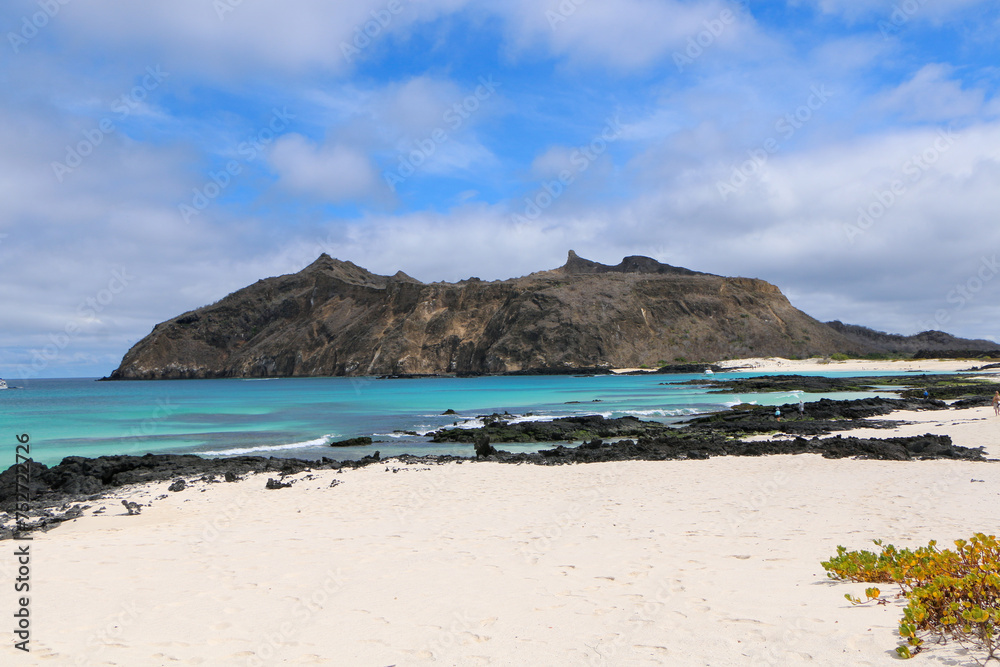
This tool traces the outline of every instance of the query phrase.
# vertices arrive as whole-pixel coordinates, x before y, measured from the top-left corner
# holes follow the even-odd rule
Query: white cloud
[[[852,22],[880,16],[889,21],[893,12],[900,12],[907,22],[912,19],[932,19],[937,20],[954,12],[981,4],[986,4],[990,0],[816,0],[790,0],[789,4],[796,6],[801,5],[814,6],[824,13],[841,15]]]
[[[670,0],[614,0],[588,2],[551,0],[541,3],[529,0],[509,4],[508,17],[511,25],[510,38],[515,53],[539,43],[556,55],[586,64],[625,68],[644,67],[671,57],[675,51],[683,52],[690,39],[702,45],[695,58],[706,51],[739,48],[755,35],[752,23],[741,10],[739,3],[713,0],[707,2],[687,3]]]
[[[883,94],[875,99],[875,108],[881,110],[896,114],[908,120],[937,122],[956,121],[977,115],[983,111],[985,92],[979,89],[964,89],[960,81],[949,78],[954,69],[944,64],[932,63],[924,66],[909,79],[894,89]]]
[[[913,333],[940,308],[946,308],[949,290],[969,276],[982,253],[1000,251],[1000,231],[995,224],[995,211],[1000,210],[1000,193],[989,184],[1000,175],[1000,124],[981,124],[958,133],[952,142],[933,128],[889,133],[803,151],[776,154],[734,194],[723,202],[715,185],[730,174],[710,163],[690,164],[684,179],[665,180],[658,191],[649,187],[630,208],[637,223],[618,237],[624,246],[645,239],[668,248],[690,268],[766,278],[791,292],[797,306],[816,316]],[[977,304],[949,314],[948,329],[983,336],[989,331],[972,323]],[[624,217],[609,211],[608,219]],[[1000,280],[989,289],[1000,290]]]
[[[175,0],[169,4],[149,3],[121,3],[97,0],[92,2],[66,4],[54,28],[86,50],[97,48],[149,53],[164,59],[172,66],[213,79],[224,79],[255,74],[299,72],[318,67],[331,72],[348,72],[369,50],[379,48],[380,42],[407,29],[417,19],[429,20],[436,16],[438,7],[448,7],[451,3],[430,1],[418,11],[414,2],[400,2],[403,11],[383,17],[384,28],[372,15],[386,10],[385,0],[361,0],[349,3],[330,3],[319,0],[301,0],[295,3],[275,4],[227,1]],[[376,21],[373,28],[374,38],[358,40],[366,46],[347,57],[341,44],[353,46],[356,35],[371,21]],[[26,12],[31,3],[24,3]]]
[[[370,111],[381,126],[393,128],[400,138],[408,140],[422,139],[430,135],[437,128],[446,128],[445,115],[452,105],[461,102],[466,95],[453,81],[422,75],[398,83],[392,84],[377,92]]]
[[[505,207],[479,204],[459,205],[443,214],[425,212],[394,216],[372,216],[350,225],[338,239],[325,245],[325,251],[336,257],[345,258],[376,272],[390,275],[399,269],[426,282],[445,280],[453,281],[473,276],[486,280],[504,279],[560,266],[565,262],[567,250],[573,248],[593,256],[604,256],[599,234],[606,229],[606,223],[595,216],[577,216],[557,220],[547,219],[527,224],[513,224]]]
[[[795,27],[817,39],[800,47],[783,29],[745,14],[713,35],[714,20],[737,3],[634,0],[589,0],[553,26],[546,15],[565,2],[411,1],[351,64],[338,46],[386,6],[383,0],[336,4],[310,0],[285,6],[243,2],[220,19],[207,1],[179,0],[170,4],[67,3],[41,36],[0,65],[7,87],[0,125],[0,266],[13,280],[0,284],[0,310],[8,314],[0,343],[10,364],[51,343],[122,267],[136,277],[65,347],[50,368],[112,368],[128,346],[160,321],[210,302],[260,278],[300,270],[322,251],[388,275],[400,269],[425,281],[505,278],[562,265],[568,248],[607,264],[638,253],[697,270],[769,278],[812,315],[911,333],[938,310],[952,308],[941,328],[966,335],[992,335],[1000,279],[959,309],[948,301],[949,291],[973,275],[983,253],[999,251],[1000,124],[989,71],[905,40],[881,40],[876,24],[893,2],[822,0],[821,10],[859,20],[856,31],[831,38],[822,24]],[[276,105],[296,115],[291,132],[271,143],[265,160],[247,163],[237,185],[186,223],[177,210],[225,159],[243,160],[236,149]],[[515,223],[511,217],[569,162],[576,144],[609,109],[622,109],[623,138],[536,219]],[[804,104],[813,85],[828,85],[835,96],[724,200],[717,189],[771,135],[777,119]],[[411,182],[396,214],[384,213],[388,194],[382,172],[433,141]],[[156,63],[172,74],[121,123],[110,106]],[[51,169],[109,114],[117,124],[61,182]],[[486,26],[488,39],[504,39],[513,63],[486,48],[456,47],[479,60],[457,62],[447,52],[457,34]],[[477,91],[469,71],[495,72],[501,86],[456,125],[445,114]],[[897,180],[906,187],[852,242],[846,230]],[[316,221],[315,207],[298,207],[300,200],[357,205],[361,219]],[[708,29],[703,54],[680,76],[672,55]],[[924,26],[973,2],[928,3],[919,15]],[[964,128],[946,151],[935,150],[936,124]],[[886,76],[913,61],[919,69],[900,85],[877,89]],[[14,0],[0,11],[12,26],[37,3]]]
[[[301,135],[289,134],[277,140],[269,155],[269,162],[278,173],[280,184],[294,192],[314,195],[331,202],[338,202],[368,197],[373,193],[376,181],[374,168],[366,153],[342,144],[317,146]]]

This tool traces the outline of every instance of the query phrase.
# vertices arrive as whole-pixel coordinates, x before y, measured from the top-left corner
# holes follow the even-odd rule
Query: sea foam
[[[286,450],[329,445],[337,436],[328,434],[320,438],[294,443],[278,445],[264,445],[260,446],[196,452],[191,452],[200,455],[210,455],[229,456],[251,454],[261,452]]]

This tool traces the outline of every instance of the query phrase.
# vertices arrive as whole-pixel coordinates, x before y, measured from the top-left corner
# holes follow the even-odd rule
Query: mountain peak
[[[652,258],[643,256],[627,256],[619,264],[614,266],[606,265],[580,257],[575,251],[569,250],[566,264],[558,270],[565,274],[576,275],[603,273],[671,274],[676,275],[707,275],[702,273],[683,268],[664,264]]]
[[[371,286],[384,286],[387,277],[375,274],[349,261],[339,260],[323,252],[314,262],[304,269],[301,273],[312,273],[319,272],[351,284]]]

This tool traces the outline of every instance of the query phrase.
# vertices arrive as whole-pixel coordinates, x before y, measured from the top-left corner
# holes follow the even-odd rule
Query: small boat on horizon
[[[0,390],[3,390],[8,389],[7,383],[2,379],[0,379]]]

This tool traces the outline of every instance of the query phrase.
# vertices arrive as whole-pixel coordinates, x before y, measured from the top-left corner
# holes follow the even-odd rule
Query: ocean
[[[29,434],[33,459],[51,466],[68,456],[162,453],[186,453],[207,456],[257,455],[314,459],[358,459],[379,449],[382,456],[439,454],[472,455],[471,444],[432,444],[424,434],[448,425],[474,426],[482,423],[477,416],[508,412],[524,419],[546,419],[569,415],[600,414],[610,418],[628,415],[670,423],[695,414],[724,409],[741,401],[771,405],[796,401],[798,394],[711,394],[704,386],[680,384],[704,375],[649,375],[633,376],[507,376],[464,378],[376,379],[370,378],[312,378],[99,382],[94,379],[46,379],[9,381],[11,389],[0,392],[0,434],[8,442],[12,466],[16,434]],[[370,447],[329,447],[329,442],[366,435],[377,441]],[[892,393],[858,393],[804,394],[806,402],[824,397],[846,399]],[[553,446],[547,443],[540,445],[502,445],[508,451],[532,451]],[[719,373],[714,378],[747,377],[749,373]],[[863,375],[867,373],[823,373],[828,376]],[[451,408],[457,415],[442,415]]]

